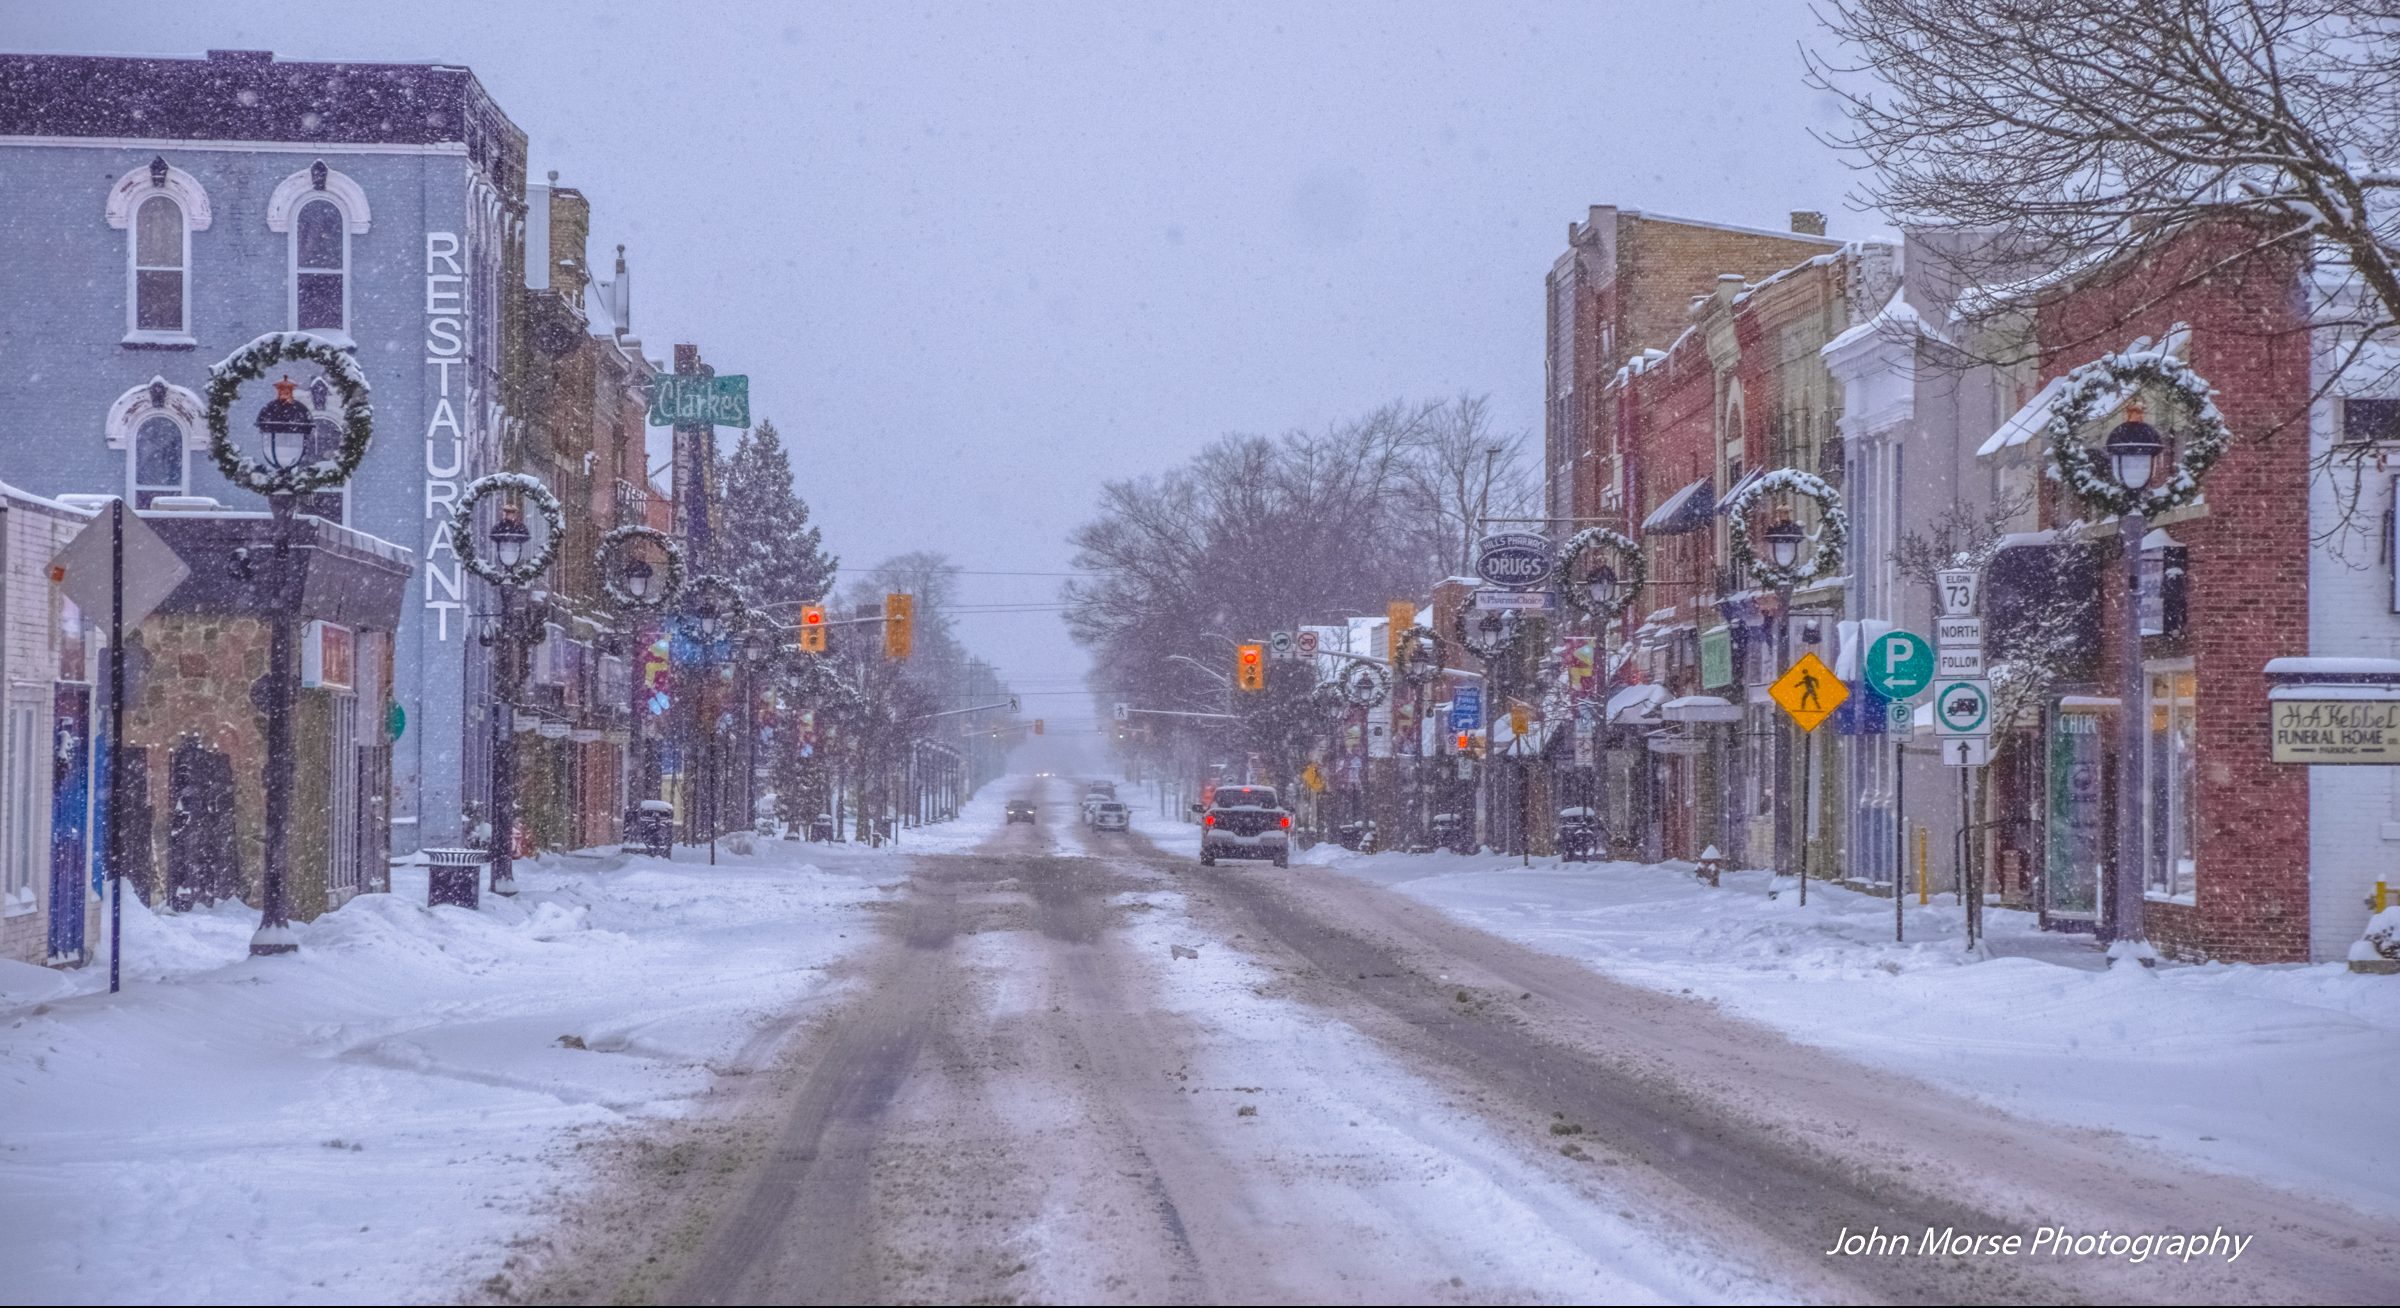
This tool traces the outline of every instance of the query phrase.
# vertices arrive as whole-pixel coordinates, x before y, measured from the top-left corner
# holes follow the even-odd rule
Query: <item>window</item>
[[[2194,672],[2187,667],[2152,669],[2149,674],[2149,751],[2147,761],[2148,894],[2187,901],[2194,895],[2196,876],[2196,802],[2197,754]]]
[[[347,333],[346,267],[348,238],[342,213],[330,199],[318,199],[302,204],[292,230],[293,319],[295,330],[337,333]]]
[[[129,450],[129,489],[135,508],[149,508],[158,497],[185,495],[188,485],[188,465],[186,436],[183,427],[171,418],[162,415],[145,419],[136,431]]]
[[[171,336],[188,334],[187,297],[188,233],[183,209],[172,198],[159,194],[141,202],[132,231],[132,329],[138,334]]]
[[[4,736],[0,736],[4,757],[0,757],[0,910],[12,915],[34,910],[38,905],[36,878],[47,873],[47,851],[40,827],[41,806],[47,802],[46,734],[41,721],[36,687],[11,686],[6,703]]]
[[[343,436],[339,409],[332,404],[333,397],[329,383],[319,376],[305,391],[312,411],[312,430],[304,445],[303,465],[335,459],[341,447]],[[300,497],[297,511],[313,515],[338,525],[346,525],[347,482]]]
[[[2342,422],[2341,441],[2348,442],[2400,441],[2400,399],[2373,399],[2351,398],[2342,401]]]

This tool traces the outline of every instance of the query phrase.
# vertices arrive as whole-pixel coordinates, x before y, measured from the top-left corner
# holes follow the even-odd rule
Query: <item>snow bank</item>
[[[569,1151],[577,1135],[683,1109],[767,1022],[830,990],[824,967],[870,937],[864,910],[890,866],[817,846],[767,845],[749,858],[720,849],[719,866],[612,856],[520,864],[517,900],[485,899],[482,912],[424,908],[424,870],[401,869],[395,894],[364,896],[298,930],[299,954],[255,961],[246,953],[256,911],[236,906],[162,917],[128,900],[125,991],[105,994],[106,970],[0,969],[0,1244],[11,1301],[320,1301],[448,1300],[498,1267],[507,1239],[542,1224],[578,1176]]]
[[[1907,944],[1894,944],[1892,902],[1816,882],[1804,910],[1788,877],[1771,900],[1766,872],[1728,872],[1716,891],[1689,875],[1688,865],[1573,864],[1445,854],[1360,856],[1320,847],[1308,861],[1383,884],[1477,926],[1636,984],[1700,996],[1802,1041],[1908,1074],[2027,1117],[2117,1130],[2205,1166],[2323,1193],[2374,1212],[2400,1214],[2400,1133],[2391,1130],[2388,1087],[2400,1083],[2400,1004],[2393,978],[2352,975],[2344,965],[2123,967],[2107,971],[2088,940],[2039,932],[2030,914],[1987,909],[1988,959],[1966,953],[1956,904],[1906,902]]]

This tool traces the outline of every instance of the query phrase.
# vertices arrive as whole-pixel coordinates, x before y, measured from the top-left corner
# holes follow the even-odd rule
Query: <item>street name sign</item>
[[[1848,688],[1814,652],[1802,654],[1769,689],[1770,696],[1805,731],[1812,731],[1834,712],[1849,696]]]
[[[1933,682],[1935,674],[1934,652],[1922,637],[1912,632],[1895,630],[1880,637],[1870,646],[1865,674],[1868,685],[1887,700],[1905,700],[1923,691]]]
[[[1947,737],[1966,736],[1988,736],[1991,729],[1990,691],[1988,682],[1980,679],[1965,679],[1944,683],[1935,694],[1934,717],[1937,733]],[[1946,739],[1943,746],[1948,749],[1949,743]]]
[[[1990,738],[1985,735],[1943,736],[1939,746],[1942,760],[1946,765],[1961,767],[1987,765],[1990,757]]]
[[[650,426],[714,425],[748,428],[751,424],[747,377],[663,374],[654,378],[648,420]]]
[[[1527,591],[1480,589],[1474,592],[1474,604],[1477,609],[1492,611],[1507,610],[1532,611],[1547,611],[1555,607],[1555,596],[1545,591]]]
[[[1937,571],[1937,597],[1946,616],[1966,616],[1974,614],[1978,610],[1980,574],[1972,569],[1945,569]]]

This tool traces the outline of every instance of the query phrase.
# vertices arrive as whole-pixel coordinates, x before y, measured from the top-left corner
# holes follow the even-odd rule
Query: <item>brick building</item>
[[[2312,652],[2311,443],[2297,434],[2310,423],[2313,368],[2307,277],[2299,260],[2286,254],[2227,258],[2249,244],[2250,233],[2199,226],[2138,264],[2105,268],[2045,293],[2032,319],[2041,384],[2111,351],[2154,347],[2182,357],[2211,387],[2234,440],[2193,503],[2157,516],[2145,541],[2144,639],[2138,652],[2120,646],[2125,568],[2115,526],[2043,473],[2043,429],[2056,388],[2045,385],[1984,446],[2002,491],[2036,495],[2043,540],[2085,546],[2100,559],[2096,655],[2060,684],[2042,713],[2040,767],[2002,778],[1994,803],[2035,813],[2045,900],[2094,893],[2104,921],[2119,807],[2136,802],[2150,849],[2145,914],[2150,936],[2164,953],[2229,960],[2286,961],[2311,957],[2311,770],[2270,762],[2265,662]],[[2128,656],[2143,661],[2149,793],[2125,797],[2116,786],[2119,668]],[[2392,632],[2386,606],[2350,610],[2348,621]],[[2125,418],[2123,407],[2094,419],[2094,440]]]
[[[1775,232],[1594,205],[1584,221],[1569,223],[1567,245],[1546,277],[1547,309],[1544,472],[1550,515],[1561,517],[1623,516],[1625,503],[1638,496],[1634,473],[1611,434],[1611,417],[1600,397],[1606,382],[1626,361],[1671,344],[1687,328],[1690,299],[1711,289],[1722,274],[1755,279],[1837,248],[1839,243],[1825,237],[1823,214],[1795,211],[1790,232]]]

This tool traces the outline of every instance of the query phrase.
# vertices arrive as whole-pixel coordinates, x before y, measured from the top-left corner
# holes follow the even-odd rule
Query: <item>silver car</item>
[[[1129,829],[1129,813],[1125,804],[1114,801],[1101,801],[1093,806],[1091,824],[1096,830],[1109,831],[1124,831]]]
[[[1218,859],[1271,859],[1277,867],[1287,867],[1291,815],[1281,808],[1276,792],[1269,786],[1220,786],[1202,816],[1203,827],[1200,862],[1212,867]]]

